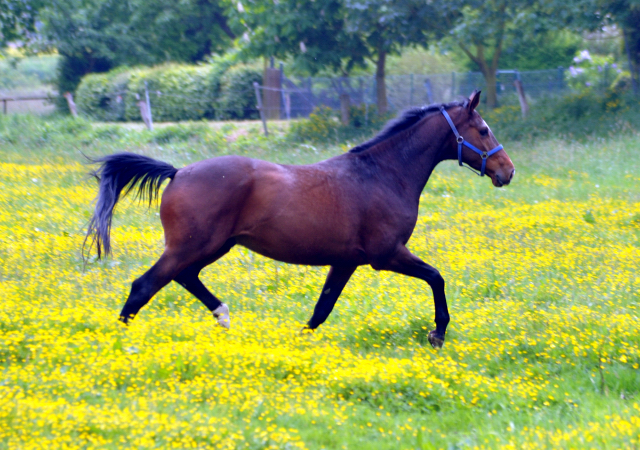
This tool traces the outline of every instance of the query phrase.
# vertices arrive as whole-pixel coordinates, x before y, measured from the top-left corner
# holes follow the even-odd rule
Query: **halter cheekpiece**
[[[486,162],[489,157],[501,150],[504,146],[500,145],[489,151],[482,151],[468,142],[460,135],[448,113],[447,113],[443,105],[439,108],[449,124],[453,132],[456,137],[456,141],[458,145],[458,156],[459,166],[463,166],[462,157],[462,144],[481,156],[482,160],[481,170],[478,172],[472,168],[467,166],[472,171],[480,176],[485,176]]]

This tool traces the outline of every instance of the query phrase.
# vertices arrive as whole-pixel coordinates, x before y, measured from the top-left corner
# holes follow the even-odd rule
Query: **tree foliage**
[[[441,36],[447,28],[447,24],[451,24],[456,14],[448,2],[428,2],[416,0],[345,0],[346,20],[347,30],[358,35],[365,44],[368,51],[368,56],[376,67],[376,88],[378,113],[384,115],[387,110],[385,79],[386,59],[389,54],[397,54],[404,47],[414,45],[427,46],[430,39],[437,36]]]
[[[553,30],[539,33],[526,38],[519,36],[513,36],[505,40],[499,64],[499,69],[516,69],[521,71],[554,69],[560,67],[567,67],[572,64],[572,59],[581,48],[583,40],[579,34],[564,30],[558,31]],[[477,65],[465,57],[468,62],[465,66],[470,70],[477,70]]]
[[[148,45],[148,51],[152,59],[156,61],[172,61],[195,62],[200,61],[213,53],[222,52],[229,48],[236,37],[236,32],[229,26],[225,11],[228,6],[225,1],[211,0],[131,0],[132,15],[130,19],[130,23],[133,33]]]
[[[0,0],[0,47],[5,47],[9,42],[16,41],[30,41],[36,36],[37,30],[37,18],[39,9],[42,7],[42,0]]]
[[[121,65],[155,64],[168,61],[193,62],[202,60],[213,52],[223,51],[230,46],[235,35],[227,23],[224,13],[224,4],[214,0],[184,0],[178,2],[167,0],[50,0],[41,15],[45,25],[46,36],[55,46],[62,57],[60,65],[58,87],[60,92],[74,91],[83,75],[95,72],[104,72]]]
[[[640,81],[640,0],[596,0],[597,12],[595,16],[595,26],[601,26],[602,24],[613,23],[622,30],[627,54],[631,67],[630,67],[635,90],[638,92],[638,84]]]
[[[544,36],[553,36],[561,29],[582,30],[581,17],[594,13],[592,0],[485,0],[460,0],[461,18],[451,35],[456,43],[482,73],[487,83],[487,106],[491,108],[497,106],[496,73],[505,54],[505,46],[509,43],[521,48],[534,45]]]
[[[427,45],[429,39],[435,35],[443,32],[443,26],[454,14],[448,3],[411,0],[318,0],[311,2],[300,0],[257,0],[245,5],[237,3],[236,21],[246,29],[245,39],[247,52],[253,55],[285,57],[293,57],[294,63],[314,73],[326,67],[330,67],[347,77],[354,66],[363,66],[370,60],[376,67],[378,111],[382,114],[386,113],[385,66],[387,55],[399,52],[402,47],[410,45]]]
[[[347,76],[354,66],[364,66],[368,50],[360,36],[347,30],[345,20],[346,13],[343,0],[316,0],[312,2],[305,0],[256,0],[244,6],[241,2],[237,2],[237,10],[231,13],[235,23],[245,30],[242,42],[244,54],[251,56],[271,56],[283,59],[290,57],[297,68],[313,74],[328,68],[343,75]]]

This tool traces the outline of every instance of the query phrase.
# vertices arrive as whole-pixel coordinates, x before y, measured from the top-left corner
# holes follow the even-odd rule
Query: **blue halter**
[[[463,166],[462,157],[462,144],[469,148],[482,157],[482,164],[480,172],[478,172],[472,168],[467,166],[472,171],[480,176],[485,176],[486,162],[489,157],[501,150],[504,146],[500,145],[489,151],[483,151],[477,148],[465,140],[458,132],[452,120],[442,105],[440,109],[442,113],[452,129],[452,130],[456,137],[456,141],[458,145],[458,156],[459,166]]]

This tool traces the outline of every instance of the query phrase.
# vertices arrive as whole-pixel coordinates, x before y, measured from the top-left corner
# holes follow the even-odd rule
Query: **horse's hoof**
[[[213,314],[216,318],[219,324],[226,329],[230,329],[230,324],[229,309],[227,305],[221,302],[221,305],[213,311]]]
[[[302,328],[300,332],[300,335],[305,335],[312,334],[315,330],[306,326]]]
[[[429,333],[428,338],[429,341],[433,348],[438,349],[442,348],[442,347],[444,343],[444,335],[442,338],[437,335],[435,330],[434,330]]]
[[[118,320],[125,326],[128,327],[130,324],[130,320],[134,319],[133,318],[133,315],[129,316],[131,317],[119,316]]]

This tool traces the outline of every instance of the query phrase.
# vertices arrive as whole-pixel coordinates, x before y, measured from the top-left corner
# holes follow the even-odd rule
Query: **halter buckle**
[[[488,157],[488,153],[485,151],[483,151],[481,155],[483,157],[481,158],[486,160]]]
[[[456,140],[458,144],[462,144],[464,142],[464,138],[462,136],[458,136]]]

